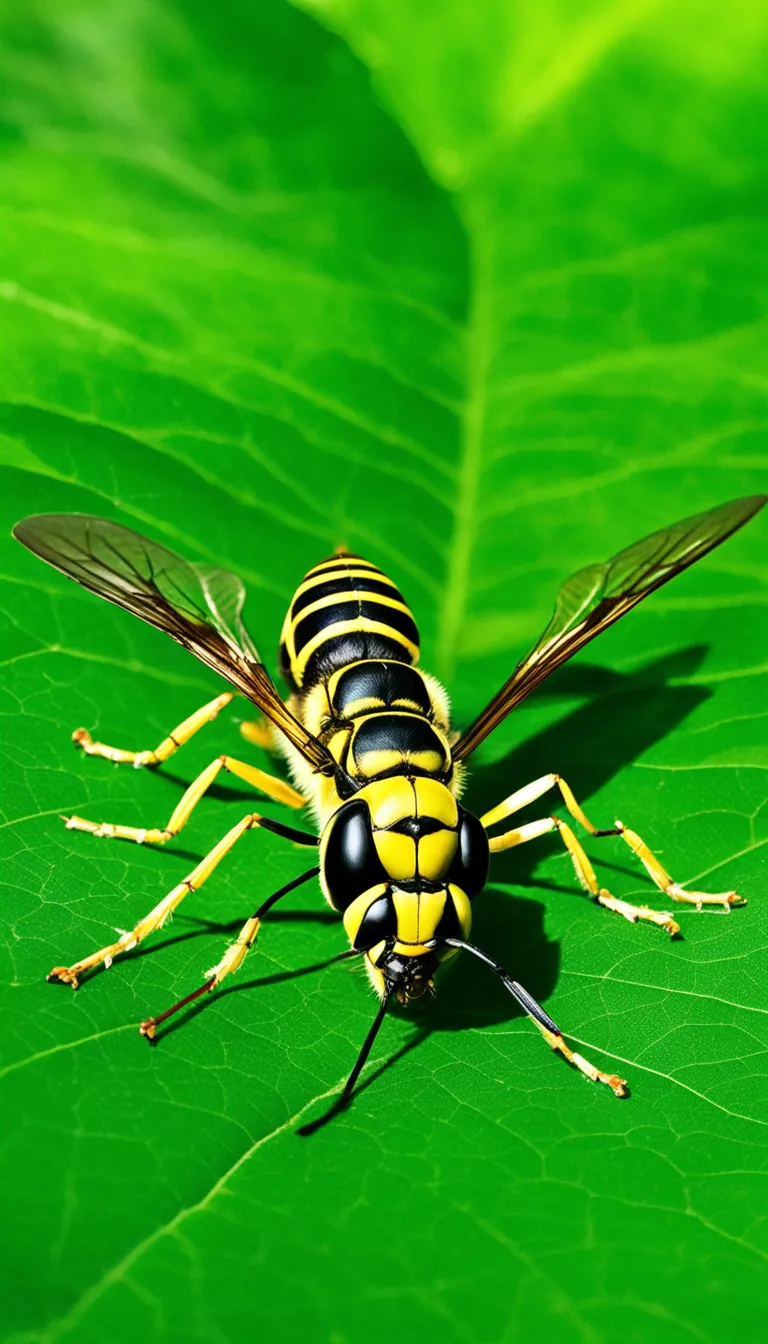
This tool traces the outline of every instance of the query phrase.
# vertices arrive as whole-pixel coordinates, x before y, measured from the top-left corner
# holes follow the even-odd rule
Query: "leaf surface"
[[[683,914],[679,943],[596,909],[575,890],[568,858],[547,841],[502,857],[477,908],[474,935],[532,991],[583,1051],[631,1080],[624,1104],[560,1065],[482,967],[460,964],[446,975],[434,1005],[388,1023],[353,1109],[305,1142],[294,1131],[341,1087],[374,1011],[364,980],[347,965],[319,967],[345,944],[312,883],[271,919],[236,982],[150,1050],[135,1025],[191,989],[261,898],[302,871],[302,856],[269,833],[251,834],[165,931],[74,995],[44,983],[45,972],[133,925],[254,802],[230,781],[213,790],[177,843],[162,852],[65,832],[58,814],[162,826],[193,776],[223,750],[271,767],[236,731],[243,706],[221,716],[158,773],[120,769],[74,752],[68,737],[78,725],[114,744],[149,748],[219,688],[215,678],[160,635],[69,584],[7,538],[22,514],[73,510],[102,514],[246,581],[248,625],[272,668],[284,610],[302,573],[341,541],[384,566],[406,593],[423,629],[424,664],[447,678],[458,724],[468,724],[546,623],[562,579],[677,518],[766,487],[765,15],[750,5],[519,5],[347,0],[297,9],[281,4],[57,1],[3,9],[0,433],[3,604],[4,1190],[8,1203],[4,1335],[15,1343],[265,1338],[398,1341],[719,1341],[758,1337],[764,1315],[766,1254],[766,718],[768,569],[763,518],[641,607],[544,686],[477,754],[466,799],[477,812],[550,769],[566,777],[599,826],[618,816],[641,832],[680,882],[743,892],[746,910]],[[608,839],[588,847],[614,894],[663,906],[624,849]]]

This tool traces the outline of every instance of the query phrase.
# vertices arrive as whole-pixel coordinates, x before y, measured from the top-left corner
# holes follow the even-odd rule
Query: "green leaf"
[[[468,722],[546,623],[560,581],[674,519],[766,487],[766,15],[758,4],[529,4],[342,0],[297,10],[278,2],[36,1],[3,8],[0,433],[3,603],[4,1067],[4,1335],[21,1342],[275,1338],[351,1341],[708,1341],[758,1338],[765,1307],[766,1039],[766,521],[761,518],[599,640],[505,723],[474,764],[466,799],[477,811],[550,769],[564,774],[599,826],[619,815],[645,837],[679,881],[745,894],[746,910],[681,913],[683,942],[607,914],[576,892],[567,856],[547,840],[505,856],[476,907],[475,936],[531,990],[585,1053],[629,1079],[633,1096],[622,1104],[557,1061],[481,966],[457,964],[428,1008],[389,1020],[353,1108],[307,1141],[295,1134],[341,1087],[374,1012],[364,980],[344,964],[310,971],[345,946],[313,883],[267,924],[240,978],[150,1050],[135,1025],[193,988],[261,898],[301,870],[302,858],[271,834],[251,834],[169,928],[73,995],[43,977],[136,922],[253,803],[229,782],[211,792],[177,843],[159,852],[64,831],[59,813],[162,826],[188,780],[224,749],[270,767],[225,713],[158,773],[120,769],[74,752],[68,737],[80,724],[114,744],[149,748],[218,688],[214,677],[160,635],[69,584],[7,538],[11,524],[27,512],[79,510],[108,515],[203,563],[235,569],[249,586],[248,622],[265,657],[276,647],[285,607],[303,571],[341,541],[372,557],[404,588],[423,628],[424,665],[446,676],[459,724]],[[664,906],[626,850],[608,839],[587,847],[615,894]]]

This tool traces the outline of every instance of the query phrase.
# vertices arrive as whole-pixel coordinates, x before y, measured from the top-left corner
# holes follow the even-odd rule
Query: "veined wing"
[[[632,545],[604,563],[589,566],[572,575],[559,590],[553,618],[529,653],[459,740],[452,752],[455,759],[465,759],[538,684],[600,633],[649,595],[715,548],[754,516],[765,504],[768,496],[760,495],[735,500],[661,530]]]
[[[259,707],[319,773],[332,773],[336,766],[331,755],[287,709],[260,658],[241,617],[246,592],[239,577],[213,566],[192,564],[165,547],[109,520],[78,514],[53,514],[28,517],[14,526],[13,535],[32,552],[87,589],[129,611],[164,632],[229,681]]]

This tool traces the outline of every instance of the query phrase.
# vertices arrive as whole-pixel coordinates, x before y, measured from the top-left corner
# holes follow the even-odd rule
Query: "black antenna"
[[[606,1073],[598,1069],[586,1059],[568,1046],[559,1027],[523,986],[513,980],[503,968],[478,947],[460,939],[446,938],[435,942],[429,946],[448,946],[469,952],[498,975],[505,987],[534,1022],[551,1048],[559,1053],[568,1063],[576,1068],[592,1081],[599,1081],[609,1086],[616,1096],[622,1098],[629,1095],[626,1081],[613,1074]]]
[[[512,979],[501,965],[497,963],[478,947],[460,939],[447,938],[440,940],[443,944],[469,952],[486,965],[497,974],[507,989],[529,1016],[549,1031],[558,1036],[562,1035],[559,1028],[544,1010],[522,985]]]
[[[387,989],[381,1001],[377,1014],[360,1050],[357,1060],[341,1094],[328,1110],[317,1119],[299,1128],[296,1133],[304,1137],[311,1135],[327,1123],[336,1115],[348,1106],[356,1083],[369,1055],[377,1035],[384,1020],[392,993],[392,989]]]

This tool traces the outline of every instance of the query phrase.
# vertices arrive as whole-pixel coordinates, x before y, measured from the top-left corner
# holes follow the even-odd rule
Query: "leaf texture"
[[[766,1276],[766,977],[768,574],[763,516],[634,612],[538,690],[473,757],[466,801],[478,812],[550,769],[560,772],[601,827],[620,817],[640,832],[679,881],[747,896],[745,910],[681,913],[682,942],[596,909],[576,889],[567,857],[548,839],[499,857],[472,933],[535,995],[582,1051],[631,1080],[632,1097],[621,1104],[556,1061],[481,966],[456,964],[431,1006],[387,1023],[353,1108],[307,1141],[294,1133],[340,1089],[373,1014],[365,980],[347,965],[323,966],[345,943],[312,883],[276,910],[235,982],[150,1050],[135,1025],[194,987],[259,900],[301,872],[302,857],[272,833],[251,833],[163,932],[74,994],[43,982],[50,966],[86,953],[144,915],[255,802],[231,780],[212,791],[176,843],[160,851],[66,832],[59,814],[161,827],[193,777],[224,750],[272,769],[238,734],[235,705],[157,772],[123,770],[73,751],[69,734],[80,725],[115,745],[149,749],[223,684],[159,634],[52,573],[10,539],[10,526],[32,512],[105,515],[204,565],[242,576],[255,640],[272,669],[286,602],[308,566],[342,543],[380,563],[404,591],[421,625],[424,666],[446,677],[459,726],[467,725],[543,628],[562,580],[677,519],[766,488],[765,15],[757,4],[532,4],[334,0],[309,5],[59,0],[3,9],[0,375],[3,657],[3,1053],[4,1337],[16,1344],[288,1338],[343,1344],[506,1344],[525,1338],[569,1344],[753,1340],[763,1331]],[[587,848],[615,895],[663,906],[624,847],[604,839]]]

